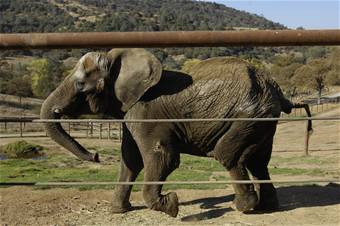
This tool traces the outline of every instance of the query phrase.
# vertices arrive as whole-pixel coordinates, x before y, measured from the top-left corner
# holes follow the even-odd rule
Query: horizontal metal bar
[[[108,119],[104,120],[98,119],[80,119],[76,120],[72,119],[68,120],[43,120],[41,119],[37,120],[33,120],[33,122],[68,122],[93,122],[98,123],[103,122],[103,123],[107,122],[111,122],[113,123],[117,122],[122,123],[147,123],[156,122],[160,123],[160,122],[164,123],[169,122],[216,122],[223,121],[221,122],[238,121],[295,121],[318,120],[340,120],[340,117],[300,117],[298,118],[217,118],[195,119]]]
[[[38,117],[0,117],[0,122],[33,122],[35,120],[41,119]]]
[[[312,121],[319,120],[340,120],[340,116],[335,117],[306,117],[284,118],[216,118],[186,119],[127,119],[46,119],[13,117],[0,117],[0,122],[21,122],[44,123],[50,122],[71,123],[127,123],[148,123],[157,122],[161,123],[172,122],[216,122],[223,121],[221,122],[240,121],[299,121],[314,120]]]
[[[112,185],[185,185],[202,184],[200,185],[209,184],[254,184],[252,183],[261,184],[266,184],[270,183],[281,184],[294,184],[298,183],[298,184],[321,183],[340,183],[340,179],[306,179],[304,180],[236,180],[214,181],[151,181],[129,182],[20,182],[0,183],[0,186],[85,186],[83,185],[90,186],[94,186],[101,185],[99,186]]]
[[[231,31],[174,31],[152,32],[93,32],[71,33],[24,33],[0,34],[0,49],[11,49],[64,48],[69,48],[110,47],[174,47],[233,46],[290,46],[313,45],[340,45],[340,29],[334,29],[332,30],[263,30]]]

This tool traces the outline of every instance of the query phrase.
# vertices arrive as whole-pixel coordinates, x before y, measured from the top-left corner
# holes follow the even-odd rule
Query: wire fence
[[[203,181],[148,181],[126,182],[18,182],[0,183],[0,186],[99,186],[97,185],[103,186],[126,185],[187,185],[198,184],[202,185],[219,184],[268,184],[272,183],[275,184],[295,184],[297,183],[301,184],[320,183],[339,183],[340,179],[301,179],[299,180],[237,180]]]

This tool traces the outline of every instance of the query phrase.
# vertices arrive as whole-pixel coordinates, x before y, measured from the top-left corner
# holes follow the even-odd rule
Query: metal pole
[[[102,123],[100,123],[99,126],[99,131],[100,129],[99,134],[101,140],[102,138]]]
[[[73,48],[106,47],[180,47],[219,46],[272,46],[317,45],[340,45],[340,29],[335,29],[331,30],[283,30],[229,31],[174,31],[152,32],[93,32],[71,33],[26,33],[0,34],[0,49],[18,49],[41,48]]]
[[[110,139],[111,125],[112,124],[108,123],[108,131],[107,138]]]
[[[306,121],[306,125],[305,138],[305,146],[304,148],[305,156],[308,156],[309,154],[309,141],[310,135],[312,131],[309,131],[308,128],[308,121]]]
[[[23,129],[22,122],[20,122],[20,137],[23,137]]]
[[[89,123],[90,122],[86,123],[86,138],[88,138],[89,130]]]
[[[123,124],[119,123],[119,141],[122,141],[122,125]]]

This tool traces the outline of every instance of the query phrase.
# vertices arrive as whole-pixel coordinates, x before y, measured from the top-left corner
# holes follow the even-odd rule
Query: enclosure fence
[[[0,34],[0,49],[55,48],[69,48],[110,47],[170,47],[239,46],[285,46],[316,45],[340,45],[340,30],[260,30],[256,31],[185,31],[163,32],[96,32],[74,33],[42,33],[20,34]],[[44,120],[33,118],[11,117],[1,117],[0,122],[21,122],[44,123],[52,122],[85,123],[111,123],[152,123],[189,122],[222,122],[245,121],[255,121],[259,122],[278,121],[333,120],[340,120],[340,117],[308,117],[286,118],[216,118],[194,119],[135,119],[131,120],[115,119],[62,119]],[[0,183],[3,186],[21,185],[34,186],[68,186],[91,185],[134,185],[157,184],[241,184],[255,183],[257,184],[264,183],[303,183],[340,182],[340,179],[307,180],[301,179],[295,179],[293,180],[239,180],[217,181],[155,181],[133,182],[22,182]],[[306,129],[306,143],[305,150],[308,155],[308,138],[309,134]]]

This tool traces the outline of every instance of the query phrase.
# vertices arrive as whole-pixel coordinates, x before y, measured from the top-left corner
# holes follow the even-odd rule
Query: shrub
[[[0,154],[3,155],[8,158],[29,158],[38,157],[43,155],[42,151],[43,147],[39,145],[29,143],[25,141],[21,140],[22,141],[17,141],[0,147]]]

